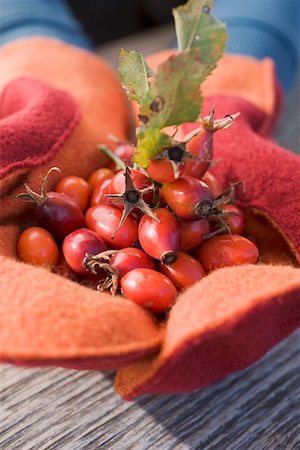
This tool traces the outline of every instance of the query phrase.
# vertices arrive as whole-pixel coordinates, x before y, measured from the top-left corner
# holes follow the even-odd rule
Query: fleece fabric
[[[113,298],[105,293],[98,293],[48,271],[19,262],[16,257],[16,242],[21,229],[31,216],[31,205],[14,200],[13,195],[22,191],[24,181],[37,190],[42,176],[52,166],[59,166],[65,175],[88,176],[92,171],[106,162],[97,149],[99,143],[109,143],[108,134],[112,133],[122,139],[129,138],[131,121],[126,99],[116,76],[104,62],[90,54],[53,40],[34,38],[9,44],[0,49],[1,66],[0,89],[2,93],[0,111],[4,111],[0,125],[8,123],[7,133],[16,128],[16,139],[10,146],[5,134],[5,156],[0,179],[1,197],[0,258],[0,361],[24,365],[54,365],[79,369],[120,369],[115,389],[127,400],[143,393],[184,392],[209,384],[235,370],[239,370],[253,363],[278,342],[294,331],[300,324],[300,221],[296,206],[300,201],[300,159],[263,136],[273,126],[278,96],[271,66],[241,58],[239,63],[221,63],[206,93],[204,115],[214,104],[217,118],[240,111],[240,116],[231,127],[215,134],[215,157],[218,162],[212,169],[225,187],[229,182],[244,181],[247,191],[237,191],[238,203],[245,209],[248,219],[248,230],[257,240],[261,255],[259,265],[228,268],[215,271],[179,296],[166,323],[160,324],[154,316],[121,297]],[[264,79],[265,91],[248,79],[251,72]],[[52,111],[37,113],[46,98]],[[178,133],[188,132],[196,124],[185,124]],[[235,71],[239,81],[233,89],[231,73]],[[49,190],[57,183],[57,179],[50,179]],[[20,114],[28,128],[20,123]]]
[[[32,144],[36,152],[36,167],[40,163],[33,172],[29,167],[15,167],[14,173],[8,172],[0,178],[1,206],[0,217],[2,221],[13,219],[28,210],[28,204],[14,201],[13,196],[23,190],[24,181],[28,183],[33,190],[38,190],[41,176],[45,175],[50,167],[57,166],[61,169],[63,176],[74,175],[88,177],[95,167],[99,167],[108,162],[97,149],[99,143],[111,144],[107,134],[111,133],[121,139],[127,138],[129,126],[128,102],[117,77],[107,63],[88,52],[53,39],[41,38],[30,38],[15,41],[0,48],[1,65],[0,90],[3,94],[1,98],[4,104],[1,108],[9,114],[9,107],[6,101],[6,94],[14,95],[14,103],[18,103],[21,110],[15,111],[11,118],[0,116],[5,124],[9,119],[10,127],[15,126],[17,119],[21,116],[24,122],[22,129],[26,131],[15,134],[10,156],[14,155],[16,149],[26,146],[27,152]],[[44,97],[46,91],[34,93],[37,102],[47,101],[48,108],[57,105],[51,112],[38,115],[39,121],[32,122],[32,113],[37,107],[32,111],[32,93],[28,89],[18,90],[12,94],[12,86],[8,85],[19,78],[35,80],[45,85],[42,89],[51,89],[51,105]],[[56,139],[62,110],[67,109],[70,102],[76,103],[78,111],[74,115],[73,133],[68,133],[66,127],[59,143]],[[39,151],[35,143],[45,141],[45,129],[49,130],[48,120],[49,114],[57,116],[56,124],[51,126],[51,132],[45,144],[41,144],[43,151]],[[58,177],[50,177],[48,185],[49,191],[58,183]],[[54,99],[59,95],[63,97],[60,103]],[[1,166],[3,148],[1,144]],[[25,162],[19,162],[19,166]]]

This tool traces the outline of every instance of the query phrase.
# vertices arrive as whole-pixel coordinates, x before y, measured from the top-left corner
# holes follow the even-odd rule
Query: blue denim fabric
[[[80,25],[73,16],[67,4],[64,0],[0,0],[0,45],[19,38],[39,35],[56,38],[82,48],[88,49],[92,49],[92,43],[84,33]]]
[[[261,59],[267,56],[271,57],[275,63],[278,77],[282,86],[287,90],[291,88],[299,67],[300,43],[300,0],[215,0],[215,5],[213,11],[213,15],[226,23],[228,28],[228,34],[227,53],[246,54]]]

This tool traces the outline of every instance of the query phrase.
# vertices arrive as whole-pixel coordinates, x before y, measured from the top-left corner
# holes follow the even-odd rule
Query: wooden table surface
[[[274,348],[259,362],[245,371],[233,374],[217,384],[193,393],[182,395],[146,396],[134,402],[123,402],[113,391],[113,374],[55,369],[23,369],[4,365],[0,366],[0,450],[34,450],[53,449],[71,450],[94,449],[186,449],[240,449],[270,450],[300,449],[300,330]],[[119,47],[142,50],[145,54],[167,46],[172,38],[172,30],[168,27],[147,31],[141,35],[124,39],[100,48],[99,52],[115,66]],[[299,101],[300,83],[287,98],[285,111],[275,136],[276,140],[288,148],[300,153],[299,132]]]

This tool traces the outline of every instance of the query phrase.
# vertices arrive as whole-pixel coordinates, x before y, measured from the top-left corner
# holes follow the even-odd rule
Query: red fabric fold
[[[17,79],[10,82],[3,90],[0,99],[0,128],[1,158],[0,177],[7,175],[18,169],[25,169],[37,167],[51,160],[69,136],[80,119],[80,109],[72,97],[66,92],[54,88],[49,85],[33,79]]]

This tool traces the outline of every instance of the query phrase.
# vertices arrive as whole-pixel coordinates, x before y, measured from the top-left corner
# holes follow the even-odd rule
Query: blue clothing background
[[[66,1],[62,0],[0,0],[0,45],[19,38],[39,35],[57,38],[79,47],[92,50],[92,44],[88,37],[85,35],[81,26],[75,19]]]
[[[299,60],[300,34],[299,30],[300,18],[300,0],[215,0],[215,6],[213,10],[214,16],[226,22],[228,29],[228,39],[227,52],[250,55],[260,59],[266,56],[272,57],[275,63],[279,80],[285,90],[290,89],[299,67]],[[78,22],[73,16],[70,8],[65,0],[0,0],[0,45],[18,38],[39,35],[57,38],[79,47],[92,50],[92,43]],[[111,0],[111,7],[114,8],[114,1]],[[101,0],[97,5],[101,9]]]

